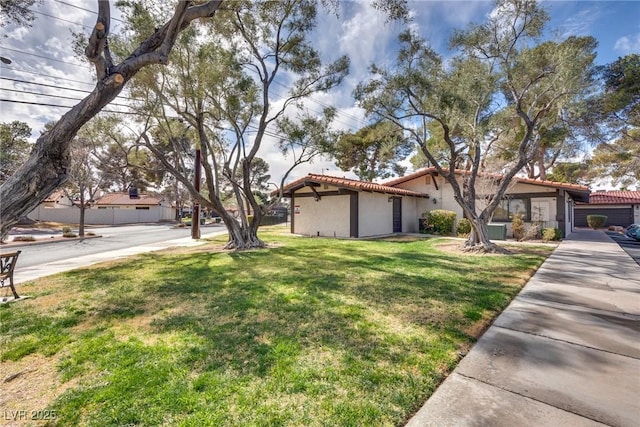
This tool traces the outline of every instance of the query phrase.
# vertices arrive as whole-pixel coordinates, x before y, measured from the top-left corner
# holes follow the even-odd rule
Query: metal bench
[[[9,287],[11,290],[15,299],[20,298],[15,289],[13,281],[13,275],[18,256],[20,255],[21,251],[19,251],[12,253],[0,254],[0,288]]]

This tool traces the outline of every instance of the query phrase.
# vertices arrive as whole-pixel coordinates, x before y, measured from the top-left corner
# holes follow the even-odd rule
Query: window
[[[493,217],[493,221],[502,221],[509,222],[513,220],[514,215],[521,215],[523,219],[527,221],[530,220],[531,214],[531,208],[530,210],[531,203],[529,198],[507,198],[502,200],[494,212]]]

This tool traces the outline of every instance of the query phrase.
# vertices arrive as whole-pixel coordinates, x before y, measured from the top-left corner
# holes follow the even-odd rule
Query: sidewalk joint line
[[[549,403],[530,396],[490,383],[483,380],[454,371],[454,373],[470,380],[478,382],[504,391],[542,404],[550,407],[555,408],[561,411],[573,414],[583,418],[591,420],[609,427],[615,427],[610,424],[604,422],[567,409],[559,407]]]
[[[535,297],[524,295],[523,296],[522,292],[515,297],[529,300],[547,302],[555,304],[560,304],[573,307],[579,307],[587,309],[593,309],[590,307],[584,306],[582,305],[565,302],[550,300],[544,300]],[[611,313],[620,314],[627,316],[637,316],[639,315],[631,313],[624,311],[618,311],[606,309],[598,308],[592,308],[599,311]]]
[[[540,337],[551,340],[564,343],[598,351],[616,355],[623,357],[626,357],[637,360],[640,360],[640,358],[638,357],[623,354],[590,346],[584,344],[576,343],[563,339],[556,338],[549,336],[541,334],[525,331],[520,330],[508,327],[494,324],[492,327],[495,327],[525,334]]]

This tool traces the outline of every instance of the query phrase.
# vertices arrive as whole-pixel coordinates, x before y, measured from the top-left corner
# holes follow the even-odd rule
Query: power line
[[[80,67],[85,68],[91,68],[87,65],[83,65],[69,62],[45,56],[27,52],[15,49],[10,48],[0,45],[0,48],[10,51],[18,53],[32,56],[36,57],[66,64]]]
[[[0,77],[1,80],[6,80],[14,82],[40,86],[58,89],[71,91],[84,93],[88,94],[92,93],[92,91],[81,89],[63,87],[63,86],[52,85],[44,83],[33,82],[1,76]],[[138,99],[118,95],[117,98],[125,99],[135,101],[141,101]],[[4,90],[10,90],[9,88]],[[80,100],[79,98],[75,100]]]
[[[31,74],[45,77],[58,80],[67,81],[75,83],[79,83],[93,86],[96,84],[93,82],[88,82],[72,79],[54,76],[47,74],[39,73],[19,68],[13,67],[2,66],[1,68],[7,68],[10,70],[21,73],[27,73]]]
[[[81,99],[71,97],[67,96],[63,96],[58,94],[47,94],[38,92],[28,91],[13,89],[4,88],[0,88],[0,90],[10,91],[11,92],[29,94],[39,96],[53,97],[61,99],[67,99],[71,100],[80,101]],[[123,104],[115,103],[111,103],[108,105],[120,106],[129,108],[130,106]]]
[[[75,25],[80,26],[87,29],[91,29],[91,27],[80,23],[68,20],[45,13],[37,10],[32,9],[31,12],[34,13],[58,20]]]
[[[25,101],[13,100],[2,98],[0,98],[0,102],[5,102],[22,104],[51,107],[71,109],[76,106],[67,106],[54,104],[35,102]],[[131,115],[145,115],[142,113],[111,110],[102,109],[101,112],[106,112]],[[108,104],[111,105],[116,105],[114,104]]]
[[[54,0],[58,3],[74,8],[88,12],[94,14],[98,15],[98,12],[75,5],[59,0]],[[111,18],[112,20],[124,23],[126,23],[126,22],[120,19],[116,18]]]

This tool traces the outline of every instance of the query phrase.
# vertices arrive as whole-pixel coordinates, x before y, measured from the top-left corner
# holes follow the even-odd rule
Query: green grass
[[[474,256],[443,252],[434,247],[445,239],[408,241],[362,241],[298,238],[266,232],[261,237],[271,245],[270,249],[242,252],[155,253],[104,266],[70,272],[24,286],[22,290],[35,298],[0,308],[3,341],[0,368],[35,352],[55,360],[61,380],[73,384],[48,407],[56,412],[58,425],[277,426],[360,426],[401,425],[420,407],[492,318],[506,306],[535,267],[541,263],[549,250],[505,256]]]

